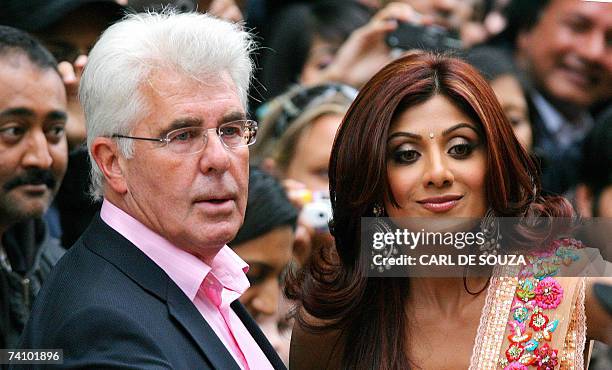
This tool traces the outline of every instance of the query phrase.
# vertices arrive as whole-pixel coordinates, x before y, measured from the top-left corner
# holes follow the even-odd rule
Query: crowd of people
[[[0,348],[30,350],[63,349],[63,358],[58,363],[27,363],[25,368],[278,369],[445,369],[610,369],[612,363],[612,255],[612,2],[606,1],[560,0],[347,0],[286,1],[260,0],[7,0],[0,13]],[[548,270],[516,273],[496,268],[481,276],[374,278],[363,260],[363,220],[373,220],[375,227],[389,228],[387,220],[516,217],[533,226],[543,219],[594,220],[581,226],[561,225],[554,240],[549,233],[525,232],[520,244]],[[495,239],[485,254],[509,251],[508,242]],[[576,274],[583,261],[603,266],[601,271]]]

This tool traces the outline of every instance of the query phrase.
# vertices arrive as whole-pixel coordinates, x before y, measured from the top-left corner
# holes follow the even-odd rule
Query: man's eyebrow
[[[161,130],[159,134],[161,137],[174,130],[175,130],[187,127],[198,127],[202,126],[202,120],[198,118],[180,118],[173,121],[166,127]]]
[[[51,121],[66,121],[68,117],[66,112],[60,111],[53,111],[49,113],[48,113],[46,117],[46,120]]]
[[[28,117],[34,117],[35,115],[33,111],[29,109],[21,107],[17,108],[11,108],[0,112],[0,118],[15,116]]]
[[[219,121],[219,123],[223,123],[235,121],[240,120],[245,120],[247,115],[243,112],[239,111],[231,111],[233,112],[226,113]]]

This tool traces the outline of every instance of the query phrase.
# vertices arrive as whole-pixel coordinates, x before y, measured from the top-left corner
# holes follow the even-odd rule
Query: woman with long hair
[[[291,369],[454,369],[470,367],[474,369],[582,368],[585,338],[604,340],[612,321],[592,297],[590,287],[595,280],[610,282],[611,278],[554,278],[565,266],[560,267],[547,260],[548,275],[535,270],[521,272],[521,278],[501,276],[493,269],[493,276],[436,278],[426,277],[368,278],[369,264],[363,263],[360,237],[362,217],[392,217],[396,219],[425,217],[433,219],[457,218],[516,217],[529,222],[538,218],[570,218],[574,216],[570,205],[564,198],[545,198],[541,196],[536,166],[516,138],[493,91],[473,67],[458,59],[416,52],[386,66],[365,85],[348,111],[337,134],[332,151],[329,175],[333,217],[330,227],[336,244],[332,250],[322,250],[305,270],[292,277],[286,288],[289,297],[299,300],[290,358]],[[581,244],[571,239],[554,240],[535,231],[524,235],[523,242],[549,246],[540,258],[556,258],[556,251],[562,251],[568,265],[581,258]],[[532,260],[534,266],[545,260]]]

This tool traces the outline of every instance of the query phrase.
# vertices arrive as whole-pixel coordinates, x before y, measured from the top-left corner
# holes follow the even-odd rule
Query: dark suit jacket
[[[103,222],[98,213],[83,235],[58,263],[37,297],[31,316],[20,343],[20,348],[64,349],[64,363],[57,368],[95,368],[114,369],[121,368],[154,369],[240,369],[233,358],[193,304],[167,274],[135,246]],[[284,369],[282,362],[257,325],[239,302],[235,301],[232,307],[275,368]]]
[[[527,99],[533,137],[533,151],[537,158],[542,172],[540,176],[544,195],[562,195],[577,184],[579,175],[578,171],[581,158],[581,141],[573,143],[567,148],[561,150],[554,137],[547,127],[533,102],[531,94]]]

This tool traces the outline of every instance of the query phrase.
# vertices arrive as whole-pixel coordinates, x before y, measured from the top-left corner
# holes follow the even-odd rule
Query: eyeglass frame
[[[118,134],[111,135],[111,138],[117,138],[148,141],[162,143],[163,143],[166,148],[175,139],[169,139],[170,135],[178,131],[192,129],[198,129],[202,130],[204,140],[204,144],[201,149],[195,152],[185,153],[181,153],[173,152],[177,154],[196,154],[201,152],[205,149],[208,142],[208,133],[210,130],[214,130],[223,146],[227,149],[230,149],[242,147],[248,147],[256,142],[256,136],[258,129],[258,122],[254,120],[245,119],[243,120],[236,120],[228,122],[225,122],[216,127],[206,129],[199,126],[192,126],[184,127],[172,130],[166,133],[165,137],[153,138],[133,136]],[[223,135],[220,131],[221,128],[236,122],[245,122],[244,128],[247,129],[252,130],[252,141],[243,145],[230,146],[222,139]]]

